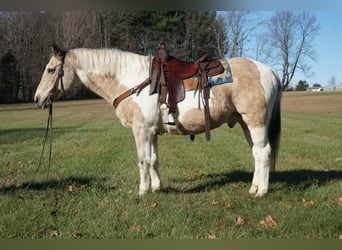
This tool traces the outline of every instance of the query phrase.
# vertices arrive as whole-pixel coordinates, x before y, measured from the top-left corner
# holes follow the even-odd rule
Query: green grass
[[[47,152],[44,157],[41,169],[35,174],[44,138],[48,110],[37,110],[33,104],[0,105],[0,182],[0,239],[62,238],[151,239],[206,239],[210,238],[229,239],[302,239],[306,238],[323,239],[338,239],[342,232],[342,206],[335,201],[342,196],[342,132],[341,128],[342,106],[338,112],[282,112],[283,129],[277,171],[271,175],[270,192],[260,199],[249,195],[248,191],[252,177],[253,165],[251,153],[240,128],[229,129],[226,125],[212,131],[212,140],[207,144],[203,135],[198,135],[192,143],[188,137],[164,135],[159,138],[160,168],[164,188],[158,193],[149,193],[141,199],[137,194],[139,179],[134,139],[130,130],[123,128],[109,105],[100,100],[58,102],[54,105],[53,156],[48,180],[44,182],[47,171]],[[269,214],[277,224],[264,228],[259,224]],[[243,218],[243,224],[235,225],[236,218]]]

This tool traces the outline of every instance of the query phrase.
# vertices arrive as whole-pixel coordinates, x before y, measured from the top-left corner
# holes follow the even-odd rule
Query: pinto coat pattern
[[[233,58],[228,61],[231,67],[233,83],[212,86],[209,104],[211,130],[226,123],[230,128],[239,123],[251,148],[255,163],[252,184],[249,192],[259,197],[268,191],[270,169],[274,169],[279,144],[281,127],[280,116],[281,88],[279,79],[275,71],[269,67],[259,62],[244,58]],[[70,90],[77,79],[112,105],[114,99],[125,91],[144,81],[149,75],[151,61],[149,57],[114,49],[85,49],[81,48],[64,51],[54,46],[52,55],[44,71],[34,98],[38,107],[43,108],[47,107],[65,91]],[[192,135],[205,132],[205,125],[203,113],[203,105],[198,102],[198,91],[187,91],[185,100],[179,103],[175,126],[163,124],[162,117],[167,110],[159,104],[158,94],[149,95],[149,88],[144,88],[138,93],[123,100],[114,111],[124,127],[132,128],[136,144],[140,178],[139,195],[146,194],[150,188],[154,191],[158,191],[161,187],[161,181],[158,169],[158,157],[157,136],[165,133],[177,135]],[[62,84],[58,73],[62,68],[64,72]]]

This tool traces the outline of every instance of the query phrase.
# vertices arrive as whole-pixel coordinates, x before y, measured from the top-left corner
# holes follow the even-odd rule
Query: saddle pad
[[[229,83],[233,82],[232,73],[231,74],[231,69],[228,62],[226,61],[221,60],[221,62],[225,70],[224,71],[222,74],[220,74],[213,76],[208,76],[208,81],[209,85],[213,86],[215,85],[219,85],[225,83]]]

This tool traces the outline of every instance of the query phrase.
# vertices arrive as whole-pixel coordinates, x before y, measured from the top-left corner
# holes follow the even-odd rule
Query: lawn
[[[0,239],[9,239],[165,239],[337,239],[342,237],[342,92],[322,92],[318,93],[294,92],[284,94],[282,105],[282,137],[276,173],[271,174],[269,194],[258,199],[248,194],[253,172],[252,155],[239,127],[232,129],[224,126],[212,131],[212,139],[207,143],[203,135],[198,135],[192,143],[188,137],[164,135],[159,138],[160,170],[164,188],[158,193],[149,193],[142,198],[137,195],[139,178],[134,141],[131,131],[123,127],[115,117],[112,107],[102,100],[62,101],[54,103],[52,160],[48,178],[48,152],[44,155],[42,167],[36,172],[44,139],[48,110],[39,110],[32,104],[0,105],[0,210]]]

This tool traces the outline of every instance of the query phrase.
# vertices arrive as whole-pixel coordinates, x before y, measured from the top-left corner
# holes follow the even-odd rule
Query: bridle
[[[49,114],[47,122],[45,137],[43,145],[39,162],[37,166],[36,172],[36,176],[37,176],[39,170],[41,165],[44,152],[46,143],[47,141],[48,133],[50,136],[49,150],[48,167],[45,182],[47,182],[51,165],[52,153],[52,108],[53,100],[51,100],[49,96]],[[64,66],[65,58],[67,51],[63,50],[59,51],[59,55],[61,58],[61,65],[58,71],[58,75],[55,82],[54,87],[54,89],[58,89],[58,85],[59,83],[63,94],[65,93],[63,80],[64,74]],[[29,188],[32,183],[35,179],[36,177],[35,177],[33,181],[28,184],[27,188]]]
[[[56,80],[56,87],[58,83],[58,80],[63,94],[65,93],[63,80],[64,72],[64,68],[63,68],[64,66],[65,58],[67,51],[63,50],[62,49],[59,53],[59,55],[61,58],[61,65],[59,70],[58,71],[58,76]]]

